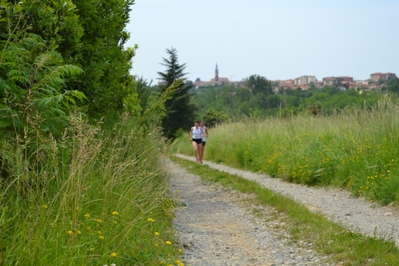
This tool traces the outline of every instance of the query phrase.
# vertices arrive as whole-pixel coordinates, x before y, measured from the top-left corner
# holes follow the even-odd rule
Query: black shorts
[[[192,139],[192,141],[197,143],[198,144],[202,144],[202,139]]]
[[[206,142],[207,141],[202,141],[202,145],[205,146]]]

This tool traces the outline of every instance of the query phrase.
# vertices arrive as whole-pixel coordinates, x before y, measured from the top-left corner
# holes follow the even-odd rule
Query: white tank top
[[[200,139],[202,136],[202,132],[200,127],[197,128],[193,127],[192,128],[192,138],[195,139]]]
[[[202,137],[202,140],[203,142],[206,141],[206,138],[204,134]],[[202,128],[204,133],[206,133],[206,129],[207,130],[205,126],[203,127]]]

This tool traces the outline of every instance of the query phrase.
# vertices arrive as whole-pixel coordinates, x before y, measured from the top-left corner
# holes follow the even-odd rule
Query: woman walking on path
[[[199,146],[200,156],[200,162],[203,163],[203,156],[206,143],[206,139],[208,136],[208,130],[205,125],[203,121],[201,121],[200,124],[200,128],[201,128],[203,132],[202,141],[202,145]]]
[[[202,138],[204,134],[202,128],[198,125],[200,124],[199,121],[195,121],[193,127],[191,127],[190,134],[190,140],[192,143],[194,151],[194,155],[196,158],[197,162],[201,163],[200,156],[200,148],[202,148]]]

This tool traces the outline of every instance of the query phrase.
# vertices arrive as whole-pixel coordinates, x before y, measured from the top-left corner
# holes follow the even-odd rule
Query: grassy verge
[[[246,180],[234,175],[222,172],[212,169],[207,166],[174,157],[171,159],[192,173],[199,175],[203,180],[215,182],[238,191],[255,195],[256,203],[271,206],[280,212],[285,214],[287,225],[292,235],[293,241],[303,241],[309,243],[313,243],[313,247],[319,252],[330,256],[333,261],[340,265],[399,265],[399,251],[393,242],[383,241],[373,237],[368,237],[348,231],[344,227],[332,222],[323,216],[311,212],[305,207],[288,198],[282,196],[270,190],[263,188],[255,182]]]
[[[167,177],[160,159],[164,154],[159,150],[163,144],[160,132],[155,129],[145,134],[130,124],[121,124],[108,131],[103,131],[97,126],[90,125],[76,117],[71,128],[62,138],[57,140],[49,138],[44,140],[27,137],[20,141],[20,145],[13,146],[12,142],[2,141],[1,157],[7,166],[0,177],[0,265],[129,265],[175,265],[180,252],[174,240],[174,233],[171,227],[173,201],[167,195]]]

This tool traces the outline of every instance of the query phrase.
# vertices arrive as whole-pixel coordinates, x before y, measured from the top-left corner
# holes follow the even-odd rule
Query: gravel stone
[[[312,244],[293,240],[281,219],[283,214],[270,207],[257,206],[251,205],[247,199],[253,196],[224,188],[218,184],[202,182],[198,176],[192,175],[176,164],[167,159],[167,167],[171,175],[170,183],[172,191],[178,199],[181,205],[175,212],[174,227],[178,235],[183,250],[181,259],[186,265],[199,266],[224,265],[232,266],[237,265],[262,265],[266,266],[293,265],[337,265],[329,262],[329,257],[318,253],[312,248]],[[281,194],[307,206],[311,211],[323,214],[330,219],[345,226],[350,230],[364,234],[394,241],[399,247],[399,208],[392,206],[380,206],[371,203],[364,199],[351,197],[349,192],[342,190],[330,188],[317,188],[288,183],[276,178],[236,169],[220,164],[209,162],[203,163],[217,170],[231,173],[256,182],[269,189]],[[176,156],[185,159],[195,161],[193,157],[177,154]],[[261,213],[266,219],[254,213]]]

